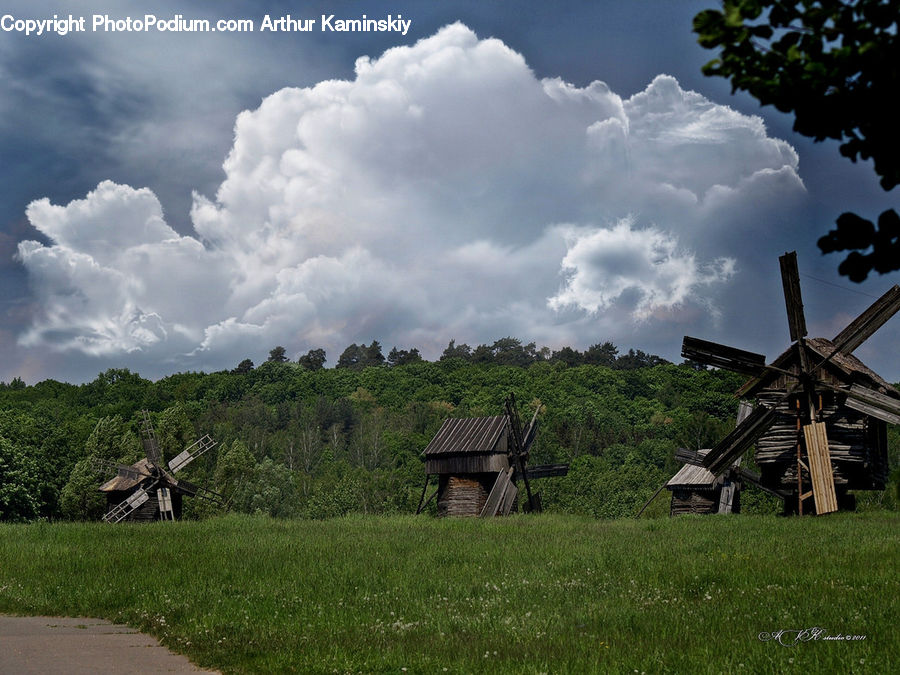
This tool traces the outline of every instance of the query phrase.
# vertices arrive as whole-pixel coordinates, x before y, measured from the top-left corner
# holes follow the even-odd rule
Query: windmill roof
[[[100,486],[97,490],[105,492],[123,491],[130,490],[141,483],[143,479],[137,480],[131,478],[117,475]],[[143,473],[149,478],[152,474],[152,470],[148,460],[145,458],[131,465],[132,468]]]
[[[697,488],[706,488],[711,489],[714,485],[717,479],[714,474],[704,467],[691,464],[685,464],[666,484],[666,488],[673,489],[682,487]],[[697,454],[703,459],[709,451],[709,449],[700,449]]]
[[[682,488],[697,489],[713,489],[719,478],[705,467],[691,464],[686,464],[666,483],[666,487],[671,490]],[[710,449],[701,449],[697,451],[698,456],[702,459],[710,452]],[[741,461],[740,456],[733,464],[733,466],[739,466]]]
[[[431,457],[436,455],[490,453],[497,452],[497,443],[506,429],[507,417],[499,416],[472,418],[452,418],[445,420],[435,436],[422,453],[427,457]]]
[[[854,355],[837,351],[826,366],[840,378],[850,384],[858,382],[875,389],[881,393],[900,399],[900,393],[894,387],[873,371]],[[753,396],[780,376],[778,372],[769,371],[759,378],[752,378],[737,391],[740,396]],[[823,360],[835,352],[835,346],[832,341],[824,338],[807,338],[806,344],[810,351]],[[773,361],[771,365],[784,370],[800,362],[798,343],[795,343]]]

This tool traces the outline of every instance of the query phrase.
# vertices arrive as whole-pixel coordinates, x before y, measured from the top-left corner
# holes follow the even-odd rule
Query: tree
[[[335,368],[350,368],[354,369],[361,368],[365,358],[364,347],[358,345],[354,342],[341,353]]]
[[[298,363],[306,370],[313,371],[321,370],[323,368],[326,361],[326,350],[319,348],[310,350],[306,355],[302,356],[298,359]]]
[[[570,347],[566,346],[552,353],[550,360],[561,362],[570,367],[581,365],[583,362],[583,355],[576,350],[574,350]]]
[[[417,348],[413,348],[410,350],[398,350],[395,346],[389,353],[387,359],[387,363],[390,367],[405,365],[410,363],[421,362],[422,358]]]
[[[283,346],[276,346],[270,351],[269,356],[267,360],[271,362],[283,363],[287,361],[286,351]]]
[[[616,363],[618,353],[618,349],[611,341],[607,341],[601,344],[595,344],[589,347],[584,353],[584,363],[592,365],[601,365],[611,367]]]
[[[238,374],[244,374],[248,373],[253,370],[254,366],[253,360],[248,359],[243,359],[231,373]]]
[[[381,346],[379,342],[373,340],[370,346],[353,344],[347,347],[341,355],[336,366],[338,368],[350,368],[356,370],[360,370],[366,367],[381,365],[384,361],[384,357],[381,350]]]
[[[852,161],[871,159],[883,189],[892,190],[900,181],[900,141],[894,97],[900,85],[900,14],[895,0],[801,0],[724,0],[722,10],[705,10],[694,17],[694,29],[703,48],[721,48],[721,55],[702,68],[705,75],[730,78],[733,90],[745,90],[765,105],[774,105],[779,111],[795,113],[793,130],[818,142],[828,138],[840,141],[840,153]],[[839,273],[860,282],[874,269],[880,273],[900,269],[900,218],[893,209],[881,213],[877,224],[849,212],[839,216],[836,228],[818,240],[818,247],[825,253],[847,250],[852,251],[839,266]]]
[[[455,340],[451,339],[447,347],[443,352],[439,360],[442,361],[454,358],[459,358],[466,361],[470,361],[472,351],[470,346],[464,343],[458,346],[455,344]]]
[[[24,449],[5,438],[0,437],[0,521],[27,521],[37,516],[40,507],[39,492],[39,469],[34,457],[27,453]]]

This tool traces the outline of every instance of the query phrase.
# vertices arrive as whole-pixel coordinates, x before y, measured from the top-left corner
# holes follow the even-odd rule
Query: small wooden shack
[[[670,515],[691,514],[740,513],[740,496],[741,482],[737,474],[730,471],[718,477],[701,465],[686,464],[666,483],[666,488],[672,492]],[[698,458],[703,459],[710,449],[702,449],[697,452]]]
[[[106,494],[106,513],[110,514],[128,500],[131,496],[136,495],[143,502],[136,505],[121,519],[130,521],[147,522],[162,519],[158,494],[161,489],[166,488],[172,507],[171,511],[173,519],[180,519],[182,514],[182,494],[155,478],[149,461],[145,457],[129,467],[144,477],[137,478],[118,475],[101,485],[98,490]]]
[[[437,506],[439,516],[479,516],[498,477],[498,472],[510,470],[509,443],[509,432],[506,415],[462,419],[454,418],[445,420],[438,432],[423,452],[426,475],[438,475]]]
[[[840,508],[853,508],[854,497],[847,490],[883,490],[888,476],[887,441],[887,423],[860,410],[861,405],[855,401],[852,408],[847,405],[847,391],[856,384],[893,399],[900,399],[900,393],[853,355],[837,351],[832,341],[822,338],[810,338],[805,341],[807,349],[816,360],[827,360],[816,376],[821,383],[816,401],[820,417],[825,422],[835,491]],[[741,397],[754,398],[762,404],[775,407],[777,412],[774,422],[757,441],[755,459],[760,471],[761,483],[772,490],[788,494],[797,492],[797,447],[802,434],[798,425],[798,411],[804,404],[802,392],[786,397],[786,393],[795,380],[773,369],[747,383],[738,393]],[[794,344],[771,364],[779,370],[800,373],[799,345]],[[785,502],[788,509],[796,505],[796,499]]]

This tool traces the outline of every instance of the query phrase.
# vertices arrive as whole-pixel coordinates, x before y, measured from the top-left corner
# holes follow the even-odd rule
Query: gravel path
[[[85,675],[89,674],[120,675],[139,673],[216,673],[195,667],[186,657],[176,654],[161,646],[156,639],[127,626],[91,618],[51,617],[17,617],[0,615],[0,674]]]

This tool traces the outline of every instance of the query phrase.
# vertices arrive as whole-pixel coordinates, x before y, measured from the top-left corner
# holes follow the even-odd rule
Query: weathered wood
[[[454,476],[441,476],[438,491],[438,516],[478,516],[482,512],[491,487],[496,479],[496,474],[478,474],[476,475]]]
[[[818,514],[830,513],[838,510],[825,422],[816,422],[804,426],[805,443],[816,510]]]
[[[718,513],[723,514],[728,514],[732,513],[735,497],[737,493],[736,485],[733,481],[728,481],[721,487],[718,508]]]
[[[895,285],[876,301],[834,338],[833,342],[838,350],[846,354],[850,354],[876,331],[900,309],[900,286]]]
[[[703,466],[703,456],[697,451],[684,448],[676,448],[674,456],[675,460],[684,464],[688,464],[696,466]]]
[[[807,332],[802,301],[796,252],[788,252],[779,258],[784,295],[791,340],[796,341],[806,336]]]
[[[423,504],[428,485],[429,484],[430,474],[426,473],[425,480],[423,487],[422,493],[417,507],[416,514],[420,514],[424,506]]]
[[[880,393],[860,385],[854,384],[849,390],[846,405],[851,408],[891,424],[900,424],[900,403],[897,399]]]
[[[718,507],[719,495],[717,490],[696,490],[692,491],[682,490],[675,490],[673,494],[670,509],[670,515],[695,514],[711,514],[716,512]]]
[[[847,489],[882,489],[887,479],[887,448],[885,423],[842,404],[843,395],[837,395],[824,404],[820,414],[827,427],[827,435],[835,484]],[[795,494],[797,489],[797,445],[805,440],[797,428],[797,412],[789,407],[781,392],[766,389],[758,395],[761,403],[775,407],[777,414],[772,426],[757,440],[755,459],[761,471],[761,483],[771,490]]]
[[[752,413],[754,407],[752,403],[744,400],[739,401],[738,410],[736,418],[736,426],[737,426],[744,422],[748,416]]]
[[[513,468],[511,466],[508,470],[498,472],[496,479],[486,500],[483,508],[480,514],[481,517],[488,517],[497,515],[507,488],[511,483]]]
[[[504,470],[510,466],[508,454],[504,453],[472,454],[451,455],[447,454],[426,458],[425,465],[425,471],[429,474],[453,474],[460,475],[464,474],[493,473]]]
[[[568,474],[569,464],[549,464],[545,465],[528,466],[527,471],[530,479],[535,479],[564,476]],[[513,477],[514,481],[520,478],[518,471],[516,471]]]
[[[751,352],[696,338],[684,336],[681,355],[685,358],[718,368],[722,368],[736,372],[754,376],[759,376],[765,369],[765,356]]]
[[[743,423],[739,425],[708,453],[704,459],[703,465],[713,473],[719,475],[723,472],[748,448],[768,429],[775,417],[776,413],[774,409],[763,406],[759,406],[747,416]]]

